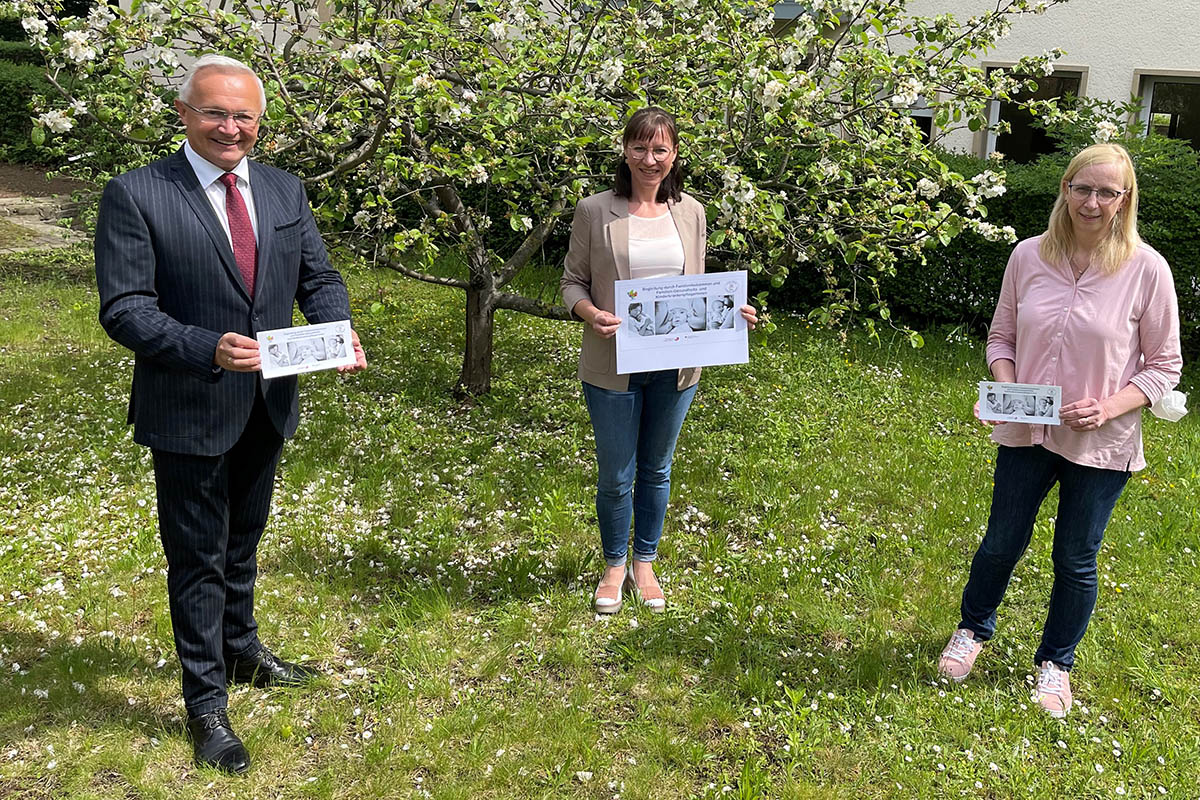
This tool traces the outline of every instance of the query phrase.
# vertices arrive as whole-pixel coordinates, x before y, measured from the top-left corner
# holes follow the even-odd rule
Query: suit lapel
[[[696,252],[699,239],[698,233],[695,228],[695,222],[694,215],[686,213],[682,203],[670,202],[669,209],[674,223],[682,241],[685,255],[684,274],[695,274],[703,272],[703,257]]]
[[[611,220],[606,226],[607,240],[619,280],[630,280],[629,257],[629,242],[630,224],[628,206],[628,200],[612,194],[609,209]]]
[[[214,210],[181,148],[174,156],[172,166],[175,180],[182,195],[191,208],[211,239],[228,275],[249,302],[250,298],[237,266],[228,238],[218,220]]]
[[[249,174],[253,196],[257,226],[257,249],[258,257],[256,283],[262,287],[268,276],[268,256],[272,242],[275,216],[273,204],[274,193],[270,191],[268,173],[263,170],[253,161],[249,161]],[[256,288],[255,297],[261,296]]]

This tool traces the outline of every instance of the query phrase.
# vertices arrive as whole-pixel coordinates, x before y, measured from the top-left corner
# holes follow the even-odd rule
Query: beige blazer
[[[599,308],[615,314],[614,284],[616,280],[630,280],[629,259],[629,222],[628,199],[618,197],[610,190],[582,199],[576,207],[564,272],[560,285],[564,303],[571,312],[579,301],[588,299]],[[581,380],[599,387],[624,392],[628,387],[628,375],[616,374],[615,338],[605,339],[596,334],[589,325],[585,325],[578,374]],[[680,201],[669,203],[669,210],[681,238],[685,255],[684,274],[703,274],[706,246],[706,219],[703,204],[684,193]],[[699,380],[700,368],[680,369],[677,384],[679,390],[692,386]]]

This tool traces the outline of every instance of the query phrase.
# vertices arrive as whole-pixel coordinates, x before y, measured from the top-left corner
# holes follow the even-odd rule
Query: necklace
[[[1078,267],[1075,262],[1074,256],[1070,256],[1068,260],[1074,275],[1075,282],[1076,281],[1080,280],[1082,276],[1088,269],[1091,265],[1090,257],[1086,264],[1082,267]]]

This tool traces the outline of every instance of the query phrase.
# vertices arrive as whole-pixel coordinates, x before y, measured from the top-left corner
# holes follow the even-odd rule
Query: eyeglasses
[[[1129,190],[1114,190],[1110,188],[1096,188],[1083,184],[1067,183],[1072,197],[1076,200],[1083,201],[1087,201],[1094,192],[1099,203],[1103,205],[1110,205]]]
[[[660,162],[666,160],[673,152],[671,148],[665,147],[657,147],[651,148],[644,145],[631,145],[626,148],[628,153],[636,160],[646,160],[648,156],[653,155],[654,159]]]
[[[247,112],[230,112],[220,109],[203,109],[193,106],[185,101],[178,101],[196,114],[204,122],[216,125],[224,124],[227,119],[231,119],[239,128],[248,129],[255,127],[259,122],[262,116],[261,114],[251,114]]]

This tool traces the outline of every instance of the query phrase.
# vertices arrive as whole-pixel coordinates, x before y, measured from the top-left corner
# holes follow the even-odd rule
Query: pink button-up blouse
[[[1103,400],[1133,382],[1153,404],[1178,383],[1182,365],[1177,297],[1171,272],[1163,256],[1144,243],[1114,275],[1092,267],[1076,282],[1068,265],[1049,265],[1039,254],[1040,235],[1018,243],[1009,260],[987,342],[988,366],[1000,358],[1014,361],[1018,383],[1061,385],[1063,405],[1089,397]],[[1008,423],[994,427],[992,441],[1007,446],[1041,445],[1075,463],[1106,469],[1134,471],[1144,468],[1140,409],[1109,420],[1095,431],[1078,432],[1066,426]]]

